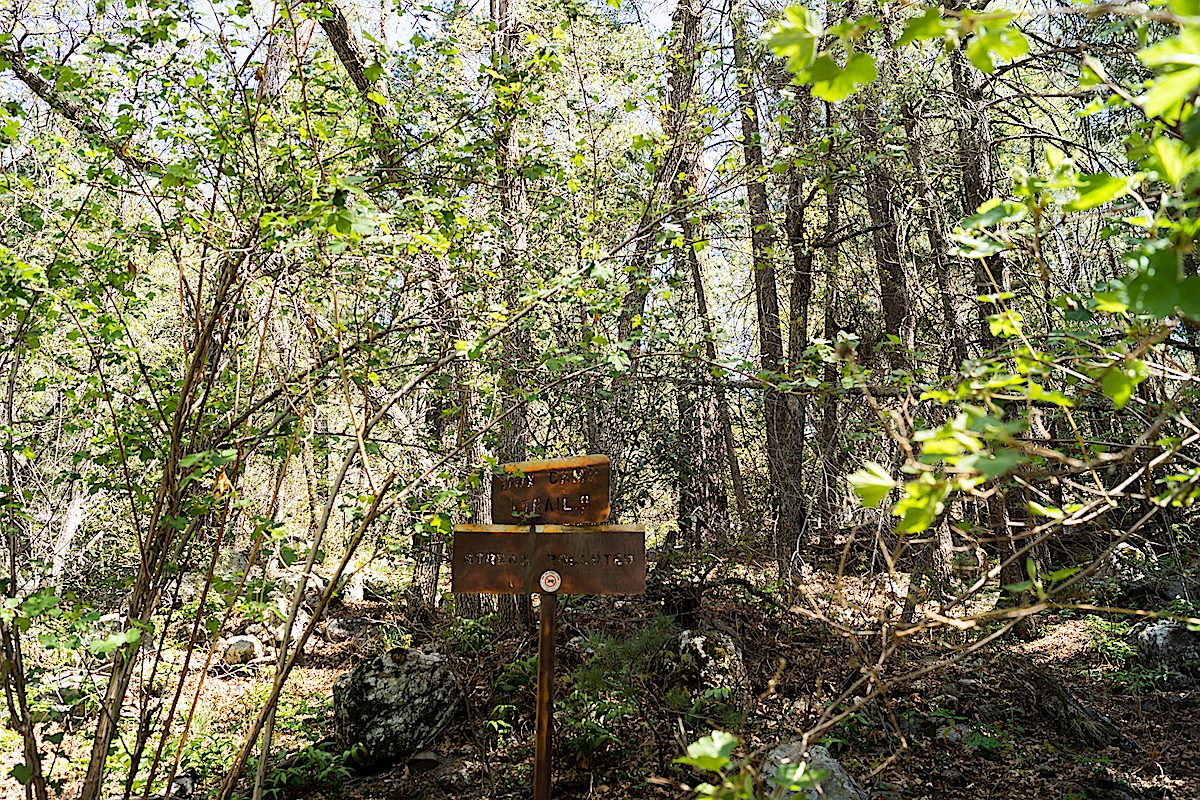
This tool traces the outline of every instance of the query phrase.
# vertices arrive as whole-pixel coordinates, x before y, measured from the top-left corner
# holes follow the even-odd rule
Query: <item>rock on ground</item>
[[[764,761],[761,773],[769,786],[784,764],[805,764],[804,772],[815,771],[823,775],[814,785],[805,787],[802,792],[784,792],[781,797],[790,800],[866,800],[868,795],[824,746],[809,746],[805,758],[805,749],[802,741],[793,741],[778,746],[769,753]]]
[[[1163,667],[1175,674],[1175,682],[1186,685],[1200,677],[1200,632],[1192,631],[1185,623],[1174,620],[1152,620],[1134,626],[1129,635],[1136,644],[1143,659],[1153,665]]]
[[[306,578],[298,571],[290,571],[282,573],[277,580],[277,588],[282,598],[281,604],[286,610],[301,589],[301,585],[303,581],[303,593],[301,601],[301,608],[311,611],[317,608],[326,587],[326,580],[320,575],[316,573],[310,573]]]
[[[287,597],[281,595],[276,597],[268,612],[271,618],[270,629],[271,636],[276,644],[282,644],[286,640],[292,643],[298,642],[311,619],[311,613],[302,605],[297,609],[296,617],[289,631],[287,619],[290,610],[291,602]]]
[[[359,742],[367,748],[366,758],[373,762],[393,762],[405,759],[433,742],[447,727],[462,698],[457,680],[440,655],[415,649],[395,648],[340,675],[333,689],[336,737],[340,745],[347,748]]]
[[[264,657],[265,653],[265,647],[259,639],[250,635],[238,635],[226,639],[221,645],[221,661],[228,666],[242,665]]]
[[[1191,662],[1200,661],[1200,633],[1190,630],[1185,623],[1174,620],[1155,620],[1135,627],[1131,633],[1135,634],[1137,644],[1142,653],[1167,666],[1178,669],[1195,665]]]
[[[366,618],[333,618],[328,620],[324,628],[325,636],[331,641],[337,642],[349,640],[360,634],[374,622]]]
[[[84,671],[76,669],[67,669],[51,675],[43,675],[37,683],[30,687],[34,696],[39,702],[34,703],[31,714],[35,722],[44,722],[49,719],[61,718],[83,711],[87,701],[87,686],[95,676],[89,676]]]
[[[671,678],[672,683],[685,685],[700,695],[709,690],[729,690],[729,705],[742,710],[750,709],[753,699],[750,684],[740,648],[730,635],[717,631],[698,631],[684,630],[677,641],[676,661]]]
[[[385,601],[393,597],[397,589],[391,579],[386,573],[366,568],[355,571],[349,575],[344,577],[340,595],[342,600],[350,602],[377,601]]]

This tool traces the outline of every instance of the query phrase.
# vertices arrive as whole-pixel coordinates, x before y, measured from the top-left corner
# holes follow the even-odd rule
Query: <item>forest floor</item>
[[[981,638],[980,633],[908,637],[882,667],[886,691],[862,704],[819,738],[875,798],[1051,798],[1055,800],[1150,798],[1200,799],[1200,691],[1172,687],[1152,670],[1137,664],[1124,637],[1130,624],[1077,613],[1039,616],[1028,639],[1008,637],[953,662],[946,659]],[[672,763],[691,742],[715,727],[733,730],[743,741],[737,755],[757,764],[773,746],[797,738],[818,720],[824,706],[859,678],[874,639],[837,636],[827,621],[813,620],[813,610],[849,630],[869,619],[898,614],[904,587],[816,572],[806,581],[806,597],[790,608],[778,607],[733,585],[707,591],[686,622],[695,628],[728,632],[741,646],[755,699],[742,719],[726,714],[705,720],[695,709],[681,709],[653,674],[656,650],[669,647],[680,627],[662,616],[662,604],[649,597],[571,599],[560,615],[555,796],[561,798],[680,798],[705,777]],[[420,763],[353,778],[339,793],[347,800],[386,798],[527,798],[531,785],[534,640],[498,635],[487,625],[433,619],[413,632],[412,646],[430,646],[449,653],[468,696],[467,712]],[[1134,745],[1095,747],[1081,741],[1050,711],[1026,676],[1038,668],[1095,712],[1105,713]],[[352,645],[315,652],[298,686],[308,685],[312,708],[326,707],[333,678],[362,654]],[[383,619],[398,614],[390,605],[344,606],[335,614]],[[734,572],[753,585],[766,583],[766,576],[749,566]],[[313,737],[311,725],[329,724],[328,710],[305,720],[305,738]],[[319,787],[308,785],[288,794],[313,794]],[[608,668],[612,680],[607,684],[595,674]]]
[[[1200,690],[1176,687],[1130,658],[1126,623],[1075,612],[1040,616],[1027,639],[1006,637],[957,660],[946,659],[982,638],[979,632],[906,636],[877,672],[886,690],[863,702],[850,701],[851,713],[812,741],[826,746],[875,798],[1047,798],[1053,800],[1155,798],[1200,799]],[[733,731],[742,739],[736,755],[756,765],[773,746],[796,739],[819,721],[823,708],[862,676],[864,663],[877,664],[879,636],[840,636],[874,617],[898,614],[903,587],[815,572],[806,580],[807,596],[788,609],[746,592],[745,587],[766,579],[747,566],[736,573],[748,584],[714,587],[687,614],[688,628],[728,632],[740,645],[755,698],[741,716],[719,703],[706,708],[681,706],[655,674],[656,654],[671,646],[680,628],[653,598],[568,598],[560,610],[555,798],[684,798],[705,776],[671,763],[692,742],[715,727]],[[535,638],[499,635],[491,625],[434,614],[417,625],[393,603],[345,603],[329,616],[391,624],[401,637],[318,643],[296,671],[277,714],[276,753],[286,754],[273,800],[308,797],[372,800],[387,798],[525,798],[531,791]],[[436,649],[448,655],[468,700],[449,732],[415,763],[368,773],[315,779],[302,754],[333,736],[331,692],[336,676],[382,648],[399,644]],[[211,673],[206,677],[190,753],[216,768],[264,698],[271,671],[243,674]],[[1038,669],[1091,709],[1108,716],[1132,743],[1098,748],[1081,741],[1051,711],[1027,676]],[[210,789],[201,763],[200,797]],[[2,796],[24,795],[11,781]]]

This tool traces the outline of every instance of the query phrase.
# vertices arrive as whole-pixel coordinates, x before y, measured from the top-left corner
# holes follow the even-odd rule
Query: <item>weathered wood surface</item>
[[[550,591],[568,594],[640,594],[644,592],[646,579],[645,528],[641,526],[597,526],[581,529],[555,525],[534,526],[522,525],[461,525],[454,528],[452,567],[452,590],[457,593],[529,594]],[[542,583],[543,575],[557,573],[546,583]]]
[[[577,457],[519,462],[501,465],[504,473],[492,475],[492,523],[499,524],[553,524],[574,525],[602,523],[609,518],[611,465],[607,455],[586,455]]]

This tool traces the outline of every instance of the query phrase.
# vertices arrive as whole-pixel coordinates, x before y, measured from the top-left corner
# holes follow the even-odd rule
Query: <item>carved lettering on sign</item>
[[[600,526],[585,528],[558,526],[455,526],[452,562],[452,588],[454,592],[526,593],[539,591],[540,577],[554,572],[554,592],[568,594],[637,594],[644,591],[646,571],[644,529],[639,526]]]
[[[502,465],[504,473],[493,476],[492,489],[492,517],[495,524],[596,524],[608,519],[610,508],[610,482],[611,466],[607,456],[593,456],[522,462]]]

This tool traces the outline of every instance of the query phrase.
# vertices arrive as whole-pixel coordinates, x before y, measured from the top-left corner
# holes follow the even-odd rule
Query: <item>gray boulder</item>
[[[1101,571],[1110,574],[1124,584],[1140,584],[1146,581],[1157,565],[1157,560],[1153,555],[1147,553],[1128,543],[1120,543],[1114,550]]]
[[[1143,658],[1150,662],[1167,668],[1174,672],[1185,675],[1200,676],[1200,632],[1191,631],[1185,623],[1174,620],[1153,620],[1138,624],[1130,632]]]
[[[264,657],[265,653],[265,647],[259,639],[250,635],[238,635],[226,639],[222,644],[220,650],[222,662],[228,666],[237,666],[246,664]]]
[[[344,602],[385,601],[394,597],[398,591],[390,576],[384,572],[366,568],[360,568],[342,579],[340,596]]]
[[[215,575],[229,581],[235,582],[241,579],[247,572],[249,565],[247,557],[238,551],[229,549],[223,549],[218,556],[215,566]]]
[[[280,603],[285,609],[289,606],[301,589],[301,583],[303,583],[303,595],[301,601],[301,609],[316,610],[326,586],[326,579],[317,573],[311,573],[305,578],[300,571],[289,571],[280,575],[276,583]]]
[[[407,646],[411,639],[400,626],[366,617],[335,617],[325,622],[322,628],[324,637],[330,642],[347,642],[360,651],[374,653],[399,646]]]
[[[707,694],[719,698],[725,693],[724,701],[734,708],[748,711],[753,701],[750,684],[740,648],[730,635],[717,631],[698,631],[684,630],[678,639],[676,652],[672,654],[674,661],[671,677],[672,683],[684,686],[692,691],[697,698]]]
[[[324,629],[325,635],[330,641],[339,642],[349,640],[360,634],[372,624],[371,620],[364,618],[331,618],[325,625]]]
[[[276,645],[282,645],[285,640],[293,644],[299,640],[305,628],[311,620],[311,614],[302,604],[298,609],[293,623],[289,630],[287,623],[287,619],[291,604],[290,599],[278,594],[266,611],[263,627],[267,635],[264,637]]]
[[[802,771],[797,771],[793,780],[804,788],[800,791],[794,792],[781,789],[769,796],[797,800],[867,800],[867,794],[824,746],[809,746],[806,754],[803,742],[798,740],[783,744],[773,749],[764,760],[761,773],[768,787],[786,785],[786,780],[779,775],[783,765],[803,765]],[[811,772],[819,776],[817,781],[810,785],[805,782],[803,776]]]
[[[50,675],[44,675],[29,688],[37,702],[33,703],[30,712],[35,722],[44,722],[51,719],[57,719],[85,712],[89,697],[88,684],[97,679],[93,675],[90,679],[84,671],[76,669],[69,669]]]
[[[462,700],[462,695],[456,678],[440,655],[415,649],[395,648],[361,664],[337,678],[333,691],[336,739],[341,746],[348,748],[355,744],[365,745],[367,759],[374,762],[394,762],[406,759],[432,743],[446,728]]]

